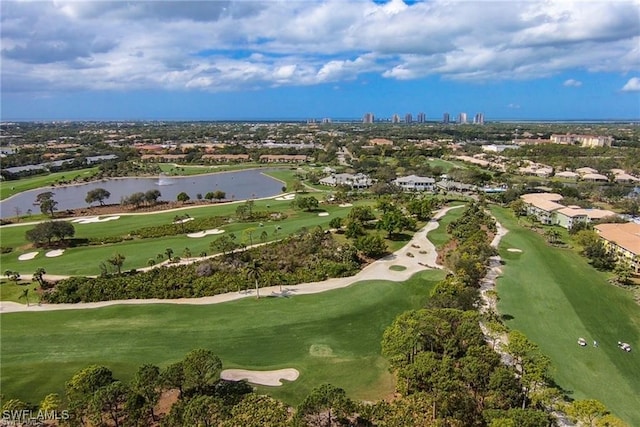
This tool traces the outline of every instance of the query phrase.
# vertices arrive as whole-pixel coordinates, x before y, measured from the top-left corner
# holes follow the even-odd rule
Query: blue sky
[[[168,119],[181,120],[357,118],[370,111],[381,119],[396,114],[426,112],[428,119],[440,119],[445,111],[451,114],[484,112],[486,119],[640,119],[640,1],[515,2],[509,1],[384,1],[153,1],[4,1],[0,2],[1,48],[1,120],[113,120]]]

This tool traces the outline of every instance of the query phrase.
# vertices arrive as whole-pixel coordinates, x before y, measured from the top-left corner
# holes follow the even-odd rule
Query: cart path
[[[444,216],[449,210],[463,207],[463,205],[439,209],[428,224],[416,233],[408,243],[401,249],[368,265],[354,276],[328,279],[324,281],[307,283],[284,287],[281,292],[280,286],[260,287],[260,297],[273,296],[288,296],[308,294],[313,294],[346,287],[354,283],[369,280],[385,280],[398,282],[407,280],[417,272],[428,269],[439,269],[443,267],[436,264],[437,254],[435,247],[426,237],[429,232],[438,228],[439,224],[437,220]],[[138,299],[105,301],[86,303],[64,304],[36,304],[28,306],[14,302],[6,301],[0,301],[0,313],[53,311],[57,310],[88,309],[119,305],[160,304],[180,304],[203,305],[215,304],[250,297],[255,297],[255,290],[248,290],[240,293],[233,292],[198,298],[170,299]],[[406,268],[401,271],[389,270],[391,266],[401,266]]]

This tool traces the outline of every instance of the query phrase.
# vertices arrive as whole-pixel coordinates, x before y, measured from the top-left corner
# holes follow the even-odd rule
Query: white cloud
[[[623,86],[622,91],[626,91],[631,92],[640,91],[640,78],[638,77],[634,77],[629,79],[627,83]]]
[[[153,2],[95,1],[67,1],[39,2],[5,0],[0,3],[3,91],[49,91],[77,89],[183,89],[215,91],[278,85],[305,85],[353,80],[367,73],[375,73],[390,79],[407,80],[437,74],[447,79],[486,81],[505,79],[534,79],[574,71],[630,73],[640,69],[640,0],[572,2],[527,1],[521,2],[492,1],[456,2],[436,0],[408,5],[400,0],[379,4],[370,1],[321,0],[317,2],[233,1],[171,1]],[[570,78],[563,84],[576,87],[581,83]]]
[[[568,79],[564,81],[563,86],[570,87],[578,87],[582,86],[582,82],[574,79]]]

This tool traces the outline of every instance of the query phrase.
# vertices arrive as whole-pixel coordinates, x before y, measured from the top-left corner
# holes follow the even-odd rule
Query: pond
[[[227,199],[239,200],[274,196],[281,192],[283,183],[264,174],[265,169],[254,169],[242,171],[218,173],[185,177],[177,177],[161,176],[153,178],[118,178],[99,181],[83,184],[54,187],[45,187],[20,193],[0,202],[0,218],[7,218],[16,216],[16,209],[22,215],[27,214],[29,209],[35,214],[41,213],[39,205],[35,204],[37,195],[43,192],[50,191],[54,193],[53,199],[58,203],[57,207],[58,211],[87,207],[85,200],[88,191],[98,188],[103,188],[111,193],[109,199],[105,200],[106,204],[119,204],[122,198],[127,197],[136,192],[144,192],[154,189],[160,190],[161,196],[158,200],[174,201],[179,193],[186,192],[193,201],[199,193],[203,196],[208,192],[214,192],[218,190],[225,192]]]

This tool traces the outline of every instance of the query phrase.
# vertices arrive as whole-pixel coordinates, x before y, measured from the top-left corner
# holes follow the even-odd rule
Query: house
[[[575,225],[579,223],[588,223],[617,215],[616,213],[608,210],[598,209],[586,209],[574,206],[571,206],[555,211],[554,216],[554,224],[559,225],[567,229],[571,229]]]
[[[381,138],[374,138],[369,141],[370,146],[391,146],[393,145],[393,141],[387,139]]]
[[[405,191],[424,191],[433,192],[435,189],[435,179],[427,177],[422,177],[414,175],[404,177],[400,177],[391,182],[393,184],[401,188]]]
[[[323,178],[319,180],[320,184],[329,186],[334,187],[342,185],[346,185],[354,189],[364,189],[369,188],[373,184],[373,180],[366,175],[360,173],[356,174],[343,173],[341,174],[333,174],[327,177]]]
[[[206,154],[202,155],[202,159],[206,161],[217,162],[245,162],[250,161],[250,156],[247,154]]]
[[[275,163],[299,163],[308,162],[310,159],[310,157],[305,155],[292,155],[282,154],[280,155],[261,155],[259,158],[260,162]]]
[[[576,172],[582,175],[587,174],[593,174],[598,172],[597,170],[589,167],[584,167],[576,169]]]
[[[574,172],[568,171],[564,171],[556,173],[555,174],[554,176],[560,178],[577,179],[579,176],[579,174]]]
[[[595,173],[587,173],[582,175],[581,179],[585,181],[598,182],[608,182],[609,178],[606,176],[601,174]]]
[[[636,274],[640,271],[640,224],[631,223],[615,223],[599,224],[594,227],[596,231],[604,242],[606,248],[611,252],[615,254],[618,260],[627,260]]]
[[[185,154],[145,154],[141,156],[141,160],[145,161],[166,162],[176,161],[185,159],[187,155]]]

